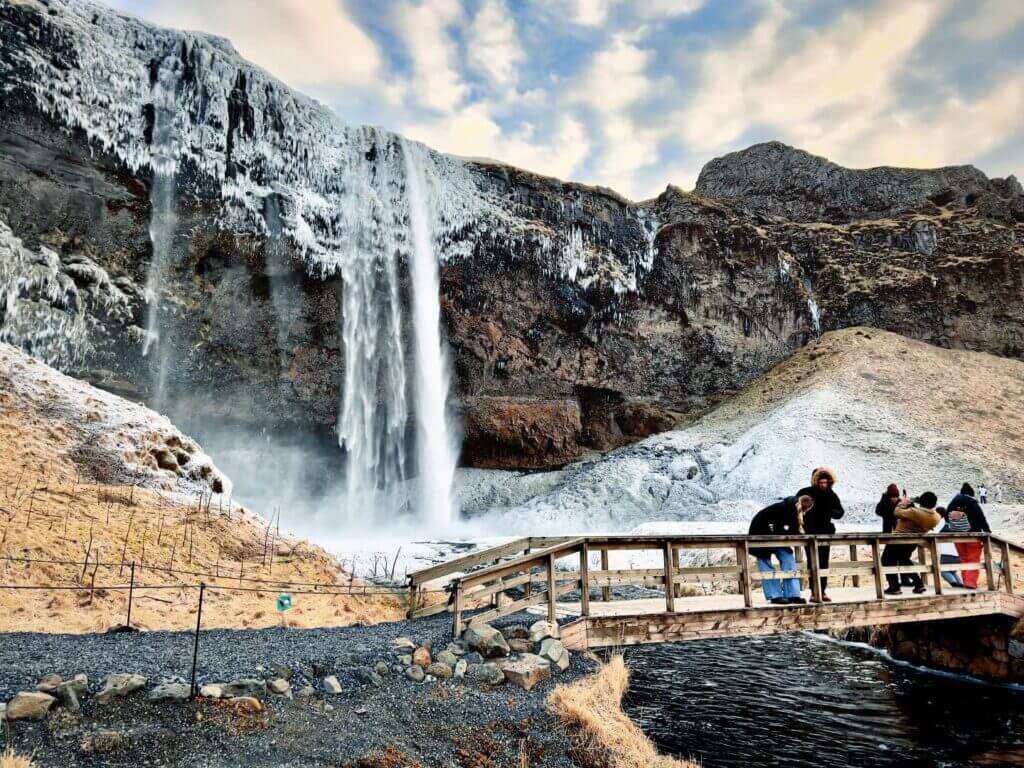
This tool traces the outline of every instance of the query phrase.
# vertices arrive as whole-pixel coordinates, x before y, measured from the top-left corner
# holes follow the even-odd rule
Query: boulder
[[[411,652],[416,649],[416,645],[412,640],[407,637],[401,637],[394,639],[391,643],[391,647],[396,651],[402,653]]]
[[[443,650],[437,654],[435,661],[445,664],[451,667],[454,667],[459,658],[453,653],[447,650]]]
[[[96,703],[102,705],[110,703],[113,699],[127,696],[145,686],[146,678],[142,675],[130,673],[113,673],[106,676],[102,688],[96,697]]]
[[[550,662],[556,668],[560,671],[566,670],[570,664],[570,656],[569,652],[559,640],[554,638],[548,638],[542,641],[539,655]]]
[[[43,677],[36,686],[36,690],[56,697],[56,693],[59,687],[63,684],[64,680],[60,675],[54,674],[50,674]]]
[[[425,669],[427,674],[439,679],[448,679],[452,677],[453,673],[452,667],[445,663],[438,662],[434,662]]]
[[[378,687],[383,685],[383,678],[373,670],[367,667],[359,667],[354,672],[356,679],[361,683],[365,685],[371,685]]]
[[[469,648],[479,653],[485,658],[498,658],[508,656],[510,652],[508,643],[500,631],[487,624],[468,627],[463,634],[463,639]]]
[[[416,648],[412,655],[412,664],[423,667],[429,666],[432,661],[430,650],[425,646],[421,646]]]
[[[270,663],[268,666],[268,671],[276,678],[282,679],[286,681],[290,681],[293,675],[292,669],[288,666],[276,663]]]
[[[85,697],[88,692],[88,678],[86,674],[82,673],[78,673],[70,680],[63,683],[64,686],[72,689],[79,700]]]
[[[322,686],[326,694],[337,695],[342,693],[342,688],[336,676],[332,675],[325,677],[322,681]]]
[[[307,684],[298,690],[295,697],[302,699],[307,699],[313,697],[315,694],[315,690],[312,686]]]
[[[405,667],[409,666],[413,664],[413,658],[412,654],[399,654],[397,658],[398,663]]]
[[[19,720],[41,720],[45,718],[50,709],[57,701],[55,697],[49,694],[37,691],[24,691],[18,693],[8,702],[5,715],[6,720],[10,721]]]
[[[413,665],[404,670],[407,677],[414,682],[422,682],[425,678],[425,673],[423,667],[417,665]]]
[[[391,672],[389,665],[382,661],[378,661],[374,666],[374,671],[378,675],[382,677],[387,675]]]
[[[534,654],[525,654],[514,660],[507,662],[502,666],[505,679],[510,683],[528,691],[532,689],[538,683],[551,677],[551,665],[547,660]]]
[[[456,641],[448,644],[445,650],[446,650],[456,656],[464,656],[467,652],[467,647],[460,641]]]
[[[535,643],[540,642],[548,638],[557,638],[560,636],[558,624],[544,620],[540,620],[531,625],[529,631],[529,639]]]
[[[87,687],[75,681],[65,681],[60,675],[50,674],[41,679],[37,686],[36,690],[50,695],[57,699],[60,706],[72,712],[78,712],[80,708],[78,691],[81,690],[83,696]]]
[[[287,679],[279,677],[271,680],[267,683],[267,689],[272,693],[278,695],[288,695],[291,691],[291,687],[289,682]]]
[[[510,651],[517,654],[534,652],[535,648],[534,649],[535,644],[528,639],[517,638],[513,638],[508,640]]]
[[[152,689],[147,695],[147,699],[154,702],[178,702],[187,701],[191,696],[190,686],[183,683],[170,682],[161,684]]]
[[[528,639],[530,634],[529,628],[521,624],[516,624],[502,627],[500,631],[507,640],[522,639]]]
[[[224,684],[222,688],[222,695],[226,698],[251,697],[260,698],[266,695],[267,686],[265,681],[260,679],[251,678],[247,679],[240,679]]]
[[[233,697],[230,701],[231,706],[238,712],[251,713],[258,713],[263,710],[263,706],[261,702],[258,698],[246,696]]]
[[[475,651],[472,651],[465,654],[462,658],[470,665],[474,665],[483,664],[485,660],[482,655]]]
[[[455,679],[464,679],[468,666],[467,662],[463,659],[459,659],[456,663],[453,670],[453,675]]]
[[[506,678],[502,669],[496,664],[492,662],[468,666],[466,673],[466,678],[482,686],[495,686],[504,684]]]
[[[6,714],[7,704],[3,702],[0,702],[0,723],[4,722],[6,718]]]
[[[199,690],[199,696],[204,698],[219,699],[224,696],[224,686],[221,684],[214,683],[201,686]]]

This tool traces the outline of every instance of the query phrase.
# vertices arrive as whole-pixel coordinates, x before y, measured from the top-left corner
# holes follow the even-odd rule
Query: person
[[[958,533],[971,533],[992,532],[980,504],[974,497],[974,490],[970,484],[965,482],[958,493],[947,506],[951,530]],[[961,563],[980,563],[983,547],[982,542],[959,542],[955,544]],[[962,570],[962,581],[967,589],[976,589],[978,584],[979,569]],[[953,514],[961,511],[967,520],[965,527],[962,516]]]
[[[1002,503],[1002,487],[1001,482],[997,482],[994,487],[994,496],[996,503]]]
[[[934,511],[937,501],[936,495],[930,491],[924,493],[914,501],[904,498],[897,506],[895,513],[897,521],[894,533],[912,533],[921,534],[931,532],[941,520],[941,515]],[[913,566],[911,557],[916,547],[914,544],[891,543],[886,546],[881,557],[882,565],[887,567],[896,566]],[[889,586],[884,592],[888,595],[898,595],[902,593],[900,580],[896,574],[885,574]],[[926,591],[919,573],[910,573],[909,577],[915,594],[920,594]]]
[[[983,483],[979,488],[979,499],[981,504],[986,504],[988,492],[986,487]]]
[[[749,528],[749,535],[791,535],[803,533],[804,515],[815,504],[811,496],[787,497],[762,509],[752,519]],[[782,580],[766,578],[762,580],[762,587],[766,598],[773,604],[802,604],[806,602],[800,595],[800,580],[796,577],[788,577]],[[750,553],[756,557],[758,570],[764,573],[775,571],[770,558],[774,555],[777,560],[782,571],[795,571],[797,567],[793,551],[790,547],[758,547],[750,549]]]
[[[876,505],[875,514],[882,519],[882,532],[886,534],[892,533],[896,527],[895,509],[901,498],[899,487],[894,483],[890,483],[887,487],[880,500]],[[900,574],[900,581],[902,586],[913,586],[908,574]]]
[[[842,518],[845,512],[839,498],[833,489],[837,479],[836,473],[828,467],[819,467],[812,472],[811,485],[798,491],[797,496],[809,496],[815,501],[804,520],[805,533],[812,535],[830,535],[836,532],[833,520]],[[818,562],[821,569],[828,569],[830,556],[830,546],[818,546]],[[820,579],[822,601],[831,602],[830,598],[826,595],[827,577],[823,576]],[[813,557],[813,547],[808,545],[808,558]]]
[[[941,565],[960,563],[960,559],[953,542],[947,541],[938,544]],[[942,519],[930,533],[949,533],[951,529],[947,517],[948,513],[945,507],[937,507],[936,510]],[[964,589],[964,585],[958,573],[954,571],[941,571],[941,576],[950,586]]]

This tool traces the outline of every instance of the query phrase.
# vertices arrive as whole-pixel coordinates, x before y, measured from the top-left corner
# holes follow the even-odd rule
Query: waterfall
[[[172,247],[177,225],[175,209],[175,180],[177,169],[177,132],[175,128],[175,118],[179,111],[176,92],[180,78],[181,61],[176,55],[164,57],[158,69],[153,87],[152,136],[150,146],[150,165],[152,170],[150,195],[151,215],[149,229],[152,251],[145,288],[146,312],[146,329],[142,353],[144,357],[148,357],[155,343],[157,350],[157,358],[154,365],[150,405],[154,410],[163,411],[170,350],[166,334],[161,338],[160,308],[164,281],[172,258]]]
[[[403,139],[402,144],[405,167],[412,249],[410,268],[412,290],[415,373],[416,461],[420,518],[434,525],[446,525],[452,522],[453,514],[452,488],[457,461],[457,450],[447,411],[450,380],[449,365],[441,337],[440,292],[438,259],[435,253],[425,169],[426,160],[422,148]]]

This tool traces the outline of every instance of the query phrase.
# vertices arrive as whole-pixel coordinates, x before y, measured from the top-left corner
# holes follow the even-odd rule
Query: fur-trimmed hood
[[[817,486],[818,480],[824,475],[830,477],[835,485],[838,483],[838,477],[834,470],[828,467],[819,467],[813,471],[811,479],[811,486],[813,487]]]

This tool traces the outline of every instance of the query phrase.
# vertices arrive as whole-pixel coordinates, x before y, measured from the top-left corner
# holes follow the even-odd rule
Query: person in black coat
[[[882,519],[882,533],[889,534],[895,530],[896,524],[895,510],[901,499],[899,487],[894,483],[890,483],[875,508],[875,514]],[[900,582],[902,586],[914,586],[909,574],[900,574]]]
[[[797,535],[802,532],[804,515],[813,505],[813,499],[807,495],[799,497],[789,497],[766,507],[758,512],[751,521],[748,533],[757,536],[786,535]],[[788,577],[783,580],[766,578],[761,581],[765,596],[772,604],[801,604],[806,602],[800,595],[800,579],[795,577]],[[796,563],[792,549],[788,547],[756,547],[750,549],[750,554],[756,558],[759,571],[769,573],[775,570],[771,561],[773,555],[778,560],[780,569],[784,571],[796,571]]]
[[[947,506],[947,511],[962,510],[967,515],[971,528],[971,532],[991,532],[987,519],[981,506],[975,497],[975,491],[969,483],[964,483],[959,493],[955,495]]]
[[[836,473],[828,467],[819,467],[812,472],[811,485],[798,491],[797,496],[809,495],[815,502],[807,514],[804,521],[805,533],[812,535],[830,535],[836,532],[833,520],[842,518],[845,512],[839,498],[833,489],[837,479]],[[818,560],[820,568],[827,570],[830,558],[830,547],[822,546],[818,548]],[[821,581],[821,594],[824,601],[831,602],[830,598],[825,594],[827,586],[827,577],[822,576]],[[813,557],[812,547],[808,546],[808,558]]]

